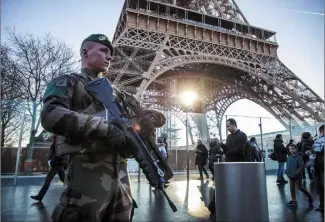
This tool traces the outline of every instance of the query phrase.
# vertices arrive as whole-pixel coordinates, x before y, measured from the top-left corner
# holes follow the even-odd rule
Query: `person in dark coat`
[[[284,172],[284,166],[287,161],[287,156],[288,152],[286,147],[284,146],[282,136],[281,134],[277,134],[275,139],[274,140],[274,149],[275,157],[278,162],[279,166],[278,164],[277,180],[276,182],[281,184],[283,183],[287,183],[289,182],[285,180],[283,176]]]
[[[201,180],[203,179],[203,175],[202,170],[205,174],[207,179],[209,178],[209,176],[205,168],[206,162],[208,155],[208,151],[206,147],[202,142],[201,140],[198,140],[198,144],[195,151],[196,156],[195,161],[195,165],[197,165],[199,170],[200,176],[199,180],[200,179]]]
[[[261,160],[259,152],[259,148],[256,142],[256,138],[255,137],[251,137],[249,141],[247,142],[248,144],[246,145],[250,146],[250,147],[249,151],[250,150],[248,162],[260,162]]]
[[[221,143],[220,145],[223,150],[224,150],[224,154],[227,160],[227,162],[245,162],[246,147],[247,143],[247,138],[246,134],[239,129],[237,128],[237,124],[235,120],[236,119],[231,118],[226,120],[226,126],[227,130],[231,133],[227,136],[226,143],[226,144]]]
[[[220,161],[223,154],[222,150],[221,150],[219,141],[216,137],[209,142],[209,148],[210,146],[209,153],[209,168],[212,174],[212,180],[214,180],[214,163]]]
[[[226,126],[227,130],[231,133],[227,136],[226,143],[227,144],[224,144],[220,142],[218,143],[223,150],[224,154],[223,153],[223,158],[225,157],[227,162],[245,162],[246,156],[247,141],[247,137],[245,133],[238,129],[236,120],[232,118],[230,118],[226,120]],[[213,195],[211,201],[208,206],[209,211],[213,214],[215,210],[215,195]]]
[[[38,194],[34,196],[29,196],[33,199],[41,202],[46,193],[55,175],[58,174],[60,179],[62,183],[64,183],[65,175],[66,159],[63,157],[58,157],[56,154],[55,148],[56,138],[55,134],[53,134],[53,140],[49,157],[50,165],[51,167],[45,179],[45,181],[41,189]]]
[[[305,165],[309,160],[309,156],[305,153],[312,150],[312,147],[314,143],[314,141],[311,134],[308,132],[303,132],[301,136],[301,140],[297,145],[298,151],[302,158]],[[309,176],[310,181],[313,181],[313,176],[310,169],[311,168],[307,168],[308,178]],[[303,171],[303,180],[306,180],[306,176],[305,169]]]
[[[250,144],[251,145],[255,147],[258,153],[259,158],[255,158],[255,160],[259,159],[259,162],[265,162],[265,151],[264,149],[260,149],[260,148],[257,143],[256,140],[256,138],[255,137],[251,137],[249,142]]]
[[[164,143],[165,144],[165,148],[166,150],[167,156],[166,160],[168,160],[168,147],[167,138],[167,134],[163,133],[161,133],[160,137],[158,137],[159,144],[160,143]]]

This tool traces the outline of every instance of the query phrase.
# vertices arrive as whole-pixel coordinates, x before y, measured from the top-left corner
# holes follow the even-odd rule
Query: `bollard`
[[[221,162],[219,163],[214,163],[215,194],[216,221],[220,221],[224,222],[231,221],[245,221],[268,222],[269,220],[266,183],[265,162]]]

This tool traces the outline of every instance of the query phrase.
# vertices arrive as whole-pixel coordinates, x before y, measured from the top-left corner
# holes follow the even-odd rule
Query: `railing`
[[[285,146],[291,138],[296,143],[300,141],[300,137],[303,132],[310,132],[313,137],[318,133],[318,127],[324,123],[320,122],[304,122],[299,125],[291,125],[284,127],[278,119],[267,117],[259,117],[235,116],[227,115],[220,121],[211,111],[206,114],[197,114],[189,113],[188,147],[189,169],[192,172],[196,172],[195,159],[196,140],[201,139],[209,150],[208,139],[217,137],[225,142],[227,134],[225,124],[226,118],[234,118],[237,122],[238,127],[247,134],[248,138],[255,137],[259,147],[265,151],[266,157],[265,161],[267,170],[273,170],[277,168],[277,162],[271,160],[267,157],[273,149],[273,140],[277,134],[282,134]],[[164,112],[167,119],[167,123],[163,128],[157,129],[157,136],[164,132],[167,136],[168,152],[168,162],[173,171],[176,173],[186,174],[187,166],[186,132],[185,125],[186,120],[184,116],[179,113],[171,112]],[[20,126],[23,126],[21,156],[18,165],[18,174],[25,174],[26,170],[27,149],[26,147],[29,142],[30,128],[32,124],[30,120],[35,119],[36,123],[39,118],[39,110],[36,114],[36,118],[32,118],[28,113],[25,122],[21,122],[23,119],[21,115],[23,112],[18,110],[18,114],[15,119],[11,120],[18,129],[5,129],[4,133],[14,130],[14,135],[9,142],[13,145],[9,147],[6,140],[5,145],[1,150],[1,174],[14,174],[15,170],[19,140],[20,130]],[[47,163],[51,141],[48,137],[48,134],[42,134],[43,130],[40,124],[37,131],[32,158],[32,171],[35,173],[46,173],[49,169]],[[129,163],[129,169],[130,173],[136,173],[138,170],[138,164],[130,158]],[[219,120],[220,124],[216,124]]]
[[[268,38],[267,39],[258,37],[256,33],[251,33],[251,29],[258,29],[261,33],[268,32],[268,31],[261,29],[256,28],[252,26],[247,26],[247,29],[250,30],[249,33],[245,33],[238,30],[234,28],[232,29],[227,29],[220,26],[222,25],[214,25],[208,24],[202,21],[198,21],[192,20],[187,17],[187,13],[186,13],[182,16],[180,16],[176,14],[170,14],[166,12],[162,13],[158,11],[145,9],[143,8],[126,8],[125,10],[133,12],[138,13],[140,12],[141,14],[151,16],[164,17],[170,20],[174,20],[176,22],[180,22],[207,28],[208,29],[217,30],[221,32],[239,36],[244,36],[249,39],[261,41],[262,42],[277,43],[276,40],[275,34]],[[218,21],[222,19],[216,17],[215,20]],[[231,22],[235,24],[236,23],[232,21],[228,21],[226,22]],[[239,23],[235,25],[245,25]],[[183,9],[183,10],[188,11],[187,9]],[[201,15],[204,16],[206,15]]]

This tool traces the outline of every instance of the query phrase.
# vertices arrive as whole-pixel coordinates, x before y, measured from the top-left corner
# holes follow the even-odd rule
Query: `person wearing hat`
[[[112,44],[104,34],[92,34],[82,42],[80,50],[81,62],[82,67],[80,73],[73,73],[69,75],[63,75],[51,81],[48,85],[43,98],[43,108],[41,114],[41,122],[44,129],[57,135],[56,142],[56,150],[58,155],[68,155],[67,168],[67,174],[64,189],[60,199],[60,203],[53,210],[52,216],[53,222],[72,221],[84,222],[97,221],[132,221],[133,205],[126,160],[130,151],[130,139],[126,138],[121,126],[115,121],[108,121],[94,114],[105,111],[103,107],[86,91],[85,87],[89,82],[98,78],[101,73],[107,73],[114,51]],[[149,133],[154,132],[156,127],[162,127],[165,123],[164,115],[158,112],[151,113],[147,112],[146,116],[138,118],[140,123],[145,123]],[[132,95],[114,88],[118,101],[129,105],[122,110],[128,114],[137,109],[143,110],[139,103]]]

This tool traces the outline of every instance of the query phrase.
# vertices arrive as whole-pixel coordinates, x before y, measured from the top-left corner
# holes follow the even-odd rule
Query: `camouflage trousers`
[[[127,163],[114,160],[111,154],[92,155],[89,154],[85,155],[75,155],[70,157],[64,186],[64,190],[60,198],[60,204],[55,207],[52,214],[52,218],[54,222],[97,222],[106,221],[127,222],[131,221],[132,204],[132,200],[130,187],[130,183],[127,170]]]

